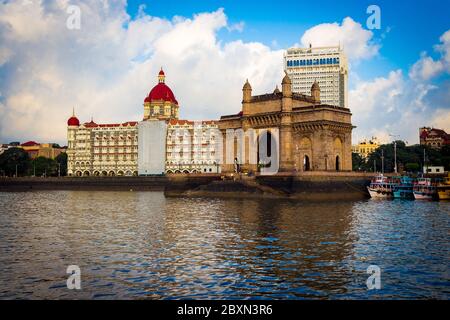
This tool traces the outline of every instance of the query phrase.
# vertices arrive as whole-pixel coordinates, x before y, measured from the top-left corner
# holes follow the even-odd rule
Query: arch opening
[[[311,169],[310,164],[310,160],[308,155],[304,155],[303,162],[303,171],[310,171]]]

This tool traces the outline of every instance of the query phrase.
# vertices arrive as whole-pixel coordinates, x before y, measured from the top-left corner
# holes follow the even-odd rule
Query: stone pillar
[[[351,139],[352,135],[350,129],[350,132],[345,133],[344,137],[343,148],[343,157],[344,155],[343,167],[342,169],[346,171],[352,171],[352,156],[351,147],[352,147],[351,143]]]
[[[228,163],[227,162],[227,150],[228,152],[227,145],[226,130],[224,129],[220,129],[220,131],[222,135],[222,155],[221,172],[224,173],[228,173],[233,172],[233,166]]]
[[[280,151],[279,168],[279,172],[293,172],[295,165],[293,157],[293,145],[292,122],[292,85],[291,81],[289,77],[286,72],[286,74],[282,81],[282,94],[283,94],[281,110],[281,118],[279,146]]]
[[[247,79],[244,85],[242,90],[243,92],[242,109],[243,115],[248,115],[249,112],[252,93],[252,88],[250,84]]]

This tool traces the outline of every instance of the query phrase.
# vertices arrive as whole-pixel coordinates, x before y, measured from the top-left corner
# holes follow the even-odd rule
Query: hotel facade
[[[284,55],[284,68],[292,82],[292,92],[301,94],[308,95],[314,82],[319,84],[321,91],[321,102],[330,105],[348,108],[348,99],[347,95],[348,87],[348,66],[347,59],[342,49],[338,46],[334,47],[327,47],[291,48],[286,51]]]
[[[172,91],[165,83],[165,75],[162,69],[158,75],[158,83],[151,90],[144,100],[144,116],[141,122],[134,121],[112,124],[99,124],[93,121],[81,123],[74,113],[67,123],[68,153],[68,176],[122,176],[155,175],[169,173],[207,173],[220,172],[215,149],[215,132],[217,125],[215,121],[201,121],[197,122],[178,119],[179,115],[179,105]]]

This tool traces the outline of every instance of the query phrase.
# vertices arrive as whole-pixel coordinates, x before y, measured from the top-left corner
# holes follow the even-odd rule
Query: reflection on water
[[[450,299],[449,248],[450,203],[402,201],[370,201],[331,203],[303,203],[274,200],[250,200],[166,198],[160,192],[105,192],[54,191],[50,192],[0,193],[0,298],[112,299],[169,298],[257,299],[340,298],[431,298]],[[66,289],[66,267],[73,264],[81,267],[82,289],[78,291]],[[367,268],[371,263],[381,267],[381,290],[366,290]]]

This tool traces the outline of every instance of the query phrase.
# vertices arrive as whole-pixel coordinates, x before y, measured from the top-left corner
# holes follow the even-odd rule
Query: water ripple
[[[450,203],[403,201],[368,201],[333,203],[302,203],[289,201],[213,199],[167,199],[160,192],[123,192],[44,191],[20,193],[0,193],[0,298],[5,299],[204,299],[350,299],[414,299],[419,298],[450,299],[449,250]],[[82,271],[82,290],[66,289],[66,267],[73,264],[79,265]],[[382,290],[366,290],[367,267],[372,264],[380,266],[382,273]]]

